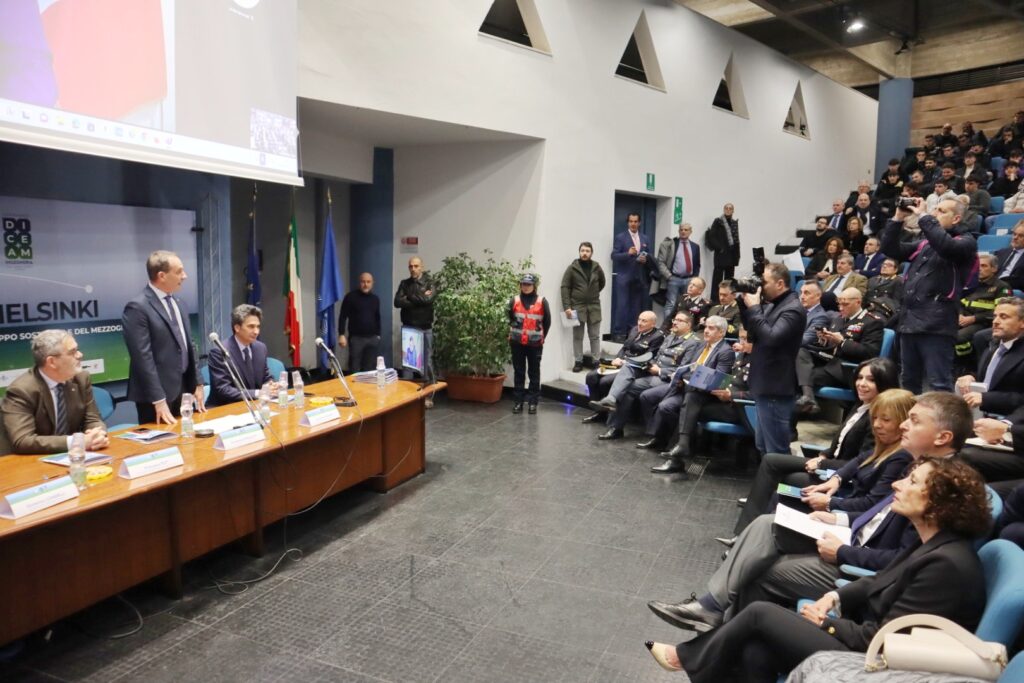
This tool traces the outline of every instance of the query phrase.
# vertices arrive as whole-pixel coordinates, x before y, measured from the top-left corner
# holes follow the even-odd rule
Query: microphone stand
[[[334,402],[336,406],[345,407],[353,407],[357,403],[352,392],[345,379],[340,363],[333,352],[321,341],[319,345],[327,354],[332,367],[349,398],[334,396]]]
[[[248,391],[241,380],[238,371],[230,354],[217,335],[211,335],[210,339],[213,341],[222,352],[227,370],[233,385],[239,390],[242,400],[254,421],[257,424],[262,428],[267,425],[259,411],[255,409],[248,396]]]

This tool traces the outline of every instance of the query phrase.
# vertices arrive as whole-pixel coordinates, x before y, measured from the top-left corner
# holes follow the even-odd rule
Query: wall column
[[[913,94],[913,80],[909,78],[896,78],[880,81],[874,178],[870,179],[873,183],[885,169],[890,158],[903,158],[905,148],[911,145],[910,135]]]

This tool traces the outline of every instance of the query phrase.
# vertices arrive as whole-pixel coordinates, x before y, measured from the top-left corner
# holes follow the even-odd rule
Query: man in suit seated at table
[[[82,355],[73,336],[64,330],[45,330],[33,337],[31,347],[36,367],[16,378],[10,385],[0,407],[2,422],[0,433],[0,453],[35,454],[59,453],[69,450],[71,435],[76,432],[84,432],[86,450],[104,449],[109,443],[105,427],[93,397],[90,375],[79,365]]]
[[[246,303],[233,308],[232,315],[233,335],[224,344],[234,363],[235,367],[250,399],[256,398],[261,387],[272,380],[267,363],[268,352],[266,345],[259,340],[262,318],[262,310]],[[209,349],[208,365],[210,376],[210,396],[206,405],[212,406],[241,401],[242,395],[231,379],[223,353],[219,347],[215,345]]]

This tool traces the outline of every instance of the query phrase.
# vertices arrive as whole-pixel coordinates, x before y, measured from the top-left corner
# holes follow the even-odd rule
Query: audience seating
[[[210,385],[210,375],[208,366],[205,365],[200,368],[200,374],[202,380],[205,385]]]
[[[855,391],[849,388],[833,387],[821,387],[815,390],[815,395],[820,398],[845,403],[855,403],[857,399]],[[895,331],[887,328],[883,332],[883,340],[880,350],[879,357],[887,358],[891,358],[895,341],[896,335]],[[856,363],[843,362],[842,365],[849,368],[856,368],[858,364]]]
[[[107,389],[93,385],[93,396],[98,410],[99,410],[101,419],[105,422],[113,413],[115,409],[114,401],[111,394]]]
[[[990,204],[990,214],[1002,214],[1005,202],[1005,198],[1000,196],[995,197],[991,197]]]
[[[991,170],[993,174],[993,177],[997,177],[1003,170],[1005,166],[1006,160],[1002,157],[995,156],[991,158]]]
[[[271,377],[275,380],[280,377],[280,373],[285,371],[286,368],[283,362],[273,357],[267,357],[267,364]]]
[[[989,229],[989,234],[999,234],[994,231],[1000,229],[1010,229],[1019,221],[1024,218],[1024,214],[1009,213],[1011,214],[1002,214],[996,217]]]
[[[999,250],[1010,246],[1011,238],[1009,234],[1004,235],[992,234],[986,234],[978,237],[977,242],[978,252],[981,253],[983,252],[994,253]]]

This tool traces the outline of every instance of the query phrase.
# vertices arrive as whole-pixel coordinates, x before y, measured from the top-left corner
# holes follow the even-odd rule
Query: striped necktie
[[[56,431],[55,435],[67,435],[69,427],[66,408],[65,391],[66,389],[64,384],[59,384],[56,388],[56,403],[55,407],[56,421]]]

